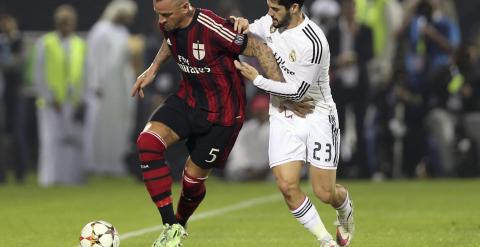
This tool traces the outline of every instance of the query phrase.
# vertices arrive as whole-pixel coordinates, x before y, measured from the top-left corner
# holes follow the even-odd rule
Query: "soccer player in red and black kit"
[[[167,99],[164,104],[155,111],[144,130],[139,136],[137,142],[144,182],[150,195],[160,212],[164,226],[162,233],[152,246],[180,246],[182,239],[186,234],[184,227],[188,219],[204,198],[206,193],[205,182],[212,168],[222,168],[229,154],[243,123],[245,115],[245,91],[241,74],[235,69],[234,62],[240,54],[256,57],[268,77],[278,81],[284,81],[271,50],[257,38],[235,33],[231,23],[208,10],[193,7],[188,0],[153,0],[154,9],[159,18],[158,23],[164,35],[163,44],[149,68],[139,76],[132,90],[132,96],[139,95],[143,97],[143,88],[151,83],[160,66],[169,58],[174,59],[183,74],[178,92]],[[173,210],[171,193],[172,181],[169,168],[164,161],[164,153],[167,147],[180,140],[185,140],[190,155],[185,164],[182,182],[182,189],[176,215]]]

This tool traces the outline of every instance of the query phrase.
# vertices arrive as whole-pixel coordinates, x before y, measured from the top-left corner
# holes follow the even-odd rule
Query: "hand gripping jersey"
[[[304,20],[301,24],[294,28],[286,30],[277,29],[272,26],[272,18],[268,15],[266,15],[249,25],[249,32],[254,35],[265,41],[272,50],[279,66],[282,71],[286,84],[282,85],[280,83],[264,78],[254,81],[254,84],[272,95],[270,105],[270,114],[279,114],[278,107],[280,100],[287,99],[294,101],[298,101],[307,96],[314,99],[316,106],[316,110],[330,112],[335,106],[331,93],[329,81],[330,50],[325,36],[321,29],[304,14]]]
[[[160,26],[173,57],[182,72],[182,78],[177,95],[186,101],[190,107],[199,109],[205,112],[208,121],[221,125],[232,126],[236,120],[244,120],[246,99],[243,77],[236,69],[233,62],[245,48],[247,43],[247,36],[243,34],[235,34],[232,24],[208,10],[197,8],[191,23],[188,27],[167,32]]]

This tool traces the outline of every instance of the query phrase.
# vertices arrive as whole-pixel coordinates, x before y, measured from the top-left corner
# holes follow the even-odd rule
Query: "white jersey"
[[[279,114],[278,108],[279,102],[283,99],[288,99],[294,101],[299,101],[307,96],[312,98],[316,105],[316,110],[328,113],[336,107],[332,97],[329,82],[330,51],[326,37],[320,28],[305,15],[304,20],[301,24],[293,28],[282,31],[272,26],[272,19],[270,15],[266,15],[249,25],[249,32],[263,40],[272,50],[286,82],[282,83],[259,76],[253,81],[254,85],[266,91],[271,95],[270,110],[270,115]]]
[[[304,161],[321,169],[337,169],[340,141],[340,133],[338,126],[336,107],[332,97],[329,82],[329,75],[330,53],[328,43],[325,36],[319,27],[305,16],[304,21],[296,27],[286,30],[280,31],[272,26],[272,18],[268,14],[249,26],[250,32],[265,41],[272,50],[286,82],[282,83],[259,76],[254,80],[253,84],[271,94],[270,107],[269,163],[271,167],[294,161]],[[278,108],[281,100],[286,99],[294,101],[299,101],[306,96],[311,97],[315,103],[314,113],[308,115],[304,118],[299,117],[288,111],[281,113]]]

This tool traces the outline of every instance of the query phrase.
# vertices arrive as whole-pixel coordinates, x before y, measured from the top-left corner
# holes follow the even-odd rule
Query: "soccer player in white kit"
[[[316,236],[322,247],[348,246],[354,234],[353,210],[347,189],[336,182],[336,171],[339,157],[340,137],[336,107],[332,97],[329,82],[330,53],[328,43],[322,30],[301,11],[304,0],[267,0],[268,14],[249,25],[245,18],[230,17],[235,23],[236,31],[247,32],[260,38],[271,48],[282,71],[285,82],[274,81],[263,77],[256,69],[246,63],[236,61],[236,66],[246,78],[252,81],[254,85],[271,94],[270,112],[269,163],[276,178],[277,184],[291,212],[297,220]],[[321,201],[335,208],[337,213],[337,235],[335,241],[325,228],[315,207],[300,187],[300,176],[303,165],[307,162],[311,164],[309,172],[314,193]],[[282,106],[285,100],[297,102],[307,97],[313,99],[314,107],[313,112],[302,117],[296,115]]]

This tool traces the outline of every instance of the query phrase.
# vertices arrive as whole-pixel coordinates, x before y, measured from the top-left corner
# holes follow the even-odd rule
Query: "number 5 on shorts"
[[[209,153],[209,154],[212,158],[209,160],[205,160],[205,162],[210,163],[214,162],[217,158],[217,155],[220,150],[215,148],[212,148]]]

